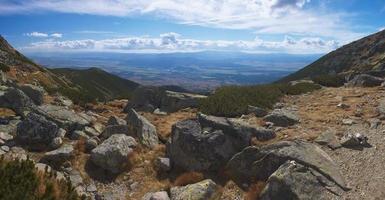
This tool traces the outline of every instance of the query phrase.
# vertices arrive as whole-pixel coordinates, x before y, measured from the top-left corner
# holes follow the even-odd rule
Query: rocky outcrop
[[[277,171],[272,174],[267,181],[267,185],[261,193],[259,199],[262,200],[276,200],[299,199],[315,199],[324,200],[336,198],[337,196],[329,191],[325,186],[329,186],[330,182],[326,179],[321,179],[322,175],[313,169],[305,166],[301,164],[294,161],[288,161],[280,166]]]
[[[90,160],[95,164],[100,167],[113,173],[119,173],[128,163],[128,159],[129,154],[133,151],[133,149],[137,144],[134,138],[127,136],[123,134],[115,134],[110,137],[101,144],[91,151],[91,155]]]
[[[44,163],[49,165],[55,169],[59,170],[65,162],[69,162],[73,157],[74,159],[74,150],[73,146],[68,144],[69,145],[64,145],[58,149],[54,150],[55,151],[46,152],[39,162]]]
[[[253,114],[257,117],[263,117],[267,115],[268,113],[265,109],[258,107],[249,105],[247,108],[247,113],[249,114]]]
[[[343,189],[347,189],[348,187],[337,166],[327,154],[317,146],[313,144],[298,140],[296,141],[283,141],[268,145],[259,148],[254,146],[245,148],[243,151],[235,155],[228,163],[227,167],[234,180],[239,184],[251,182],[255,180],[267,180],[269,176],[275,172],[278,168],[288,160],[292,160],[312,169],[323,175],[326,178],[335,183]]]
[[[37,105],[39,105],[43,104],[44,100],[44,97],[45,91],[42,87],[36,86],[29,84],[25,84],[21,86],[19,86],[19,89],[24,92],[27,96],[31,98],[33,102]]]
[[[19,115],[23,116],[25,115],[24,111],[31,111],[35,106],[35,105],[31,99],[22,91],[18,89],[14,88],[8,88],[1,94],[0,92],[0,107],[8,108],[13,110],[14,111]]]
[[[198,115],[198,120],[201,126],[205,129],[222,130],[224,133],[240,139],[245,147],[250,144],[251,138],[255,138],[260,141],[266,141],[276,137],[274,131],[270,130],[260,127],[252,126],[245,122],[239,119],[233,118],[228,118],[205,115],[200,113]]]
[[[16,136],[17,140],[32,147],[37,148],[45,148],[49,146],[53,143],[55,138],[60,137],[59,132],[59,127],[53,122],[47,119],[43,116],[33,113],[29,113],[26,117],[22,122],[18,124],[17,130],[17,134]]]
[[[159,106],[160,111],[163,111],[168,113],[175,112],[181,109],[190,107],[193,108],[197,107],[199,99],[207,98],[205,97],[207,96],[192,94],[186,93],[182,93],[169,91],[165,91],[162,96],[161,103],[160,108]]]
[[[218,185],[211,180],[207,179],[200,182],[180,187],[172,187],[170,190],[171,195],[171,200],[216,200],[220,199],[221,195],[221,192]]]
[[[252,136],[265,140],[268,138],[273,138],[274,134],[272,131],[243,124],[232,121],[228,119],[203,115],[199,115],[199,120],[184,120],[173,125],[172,130],[171,138],[167,146],[167,154],[173,165],[189,171],[213,171],[218,170],[223,167],[232,156],[250,144]]]
[[[137,138],[138,138],[139,142],[144,145],[150,148],[152,148],[156,146],[159,142],[158,137],[155,126],[150,123],[147,119],[137,113],[135,110],[131,109],[128,113],[126,120],[130,131],[128,133]]]
[[[355,87],[372,87],[379,86],[385,81],[383,80],[385,79],[381,78],[366,74],[359,74],[352,78],[347,84],[348,86]]]
[[[86,126],[90,124],[90,119],[84,117],[65,107],[52,105],[42,105],[37,108],[35,111],[44,116],[48,119],[58,124],[60,127],[65,129],[69,131],[78,130],[82,130]]]
[[[283,109],[275,109],[268,115],[264,117],[264,120],[268,122],[271,122],[276,126],[284,127],[291,126],[299,122],[299,118],[293,113],[290,111]]]
[[[141,86],[136,89],[131,100],[123,111],[127,112],[131,109],[135,109],[137,111],[141,111],[152,112],[158,108],[162,112],[174,112],[184,108],[191,107],[196,107],[198,103],[198,100],[202,98],[206,98],[206,96],[186,93],[182,93],[169,91],[156,87],[148,86]]]

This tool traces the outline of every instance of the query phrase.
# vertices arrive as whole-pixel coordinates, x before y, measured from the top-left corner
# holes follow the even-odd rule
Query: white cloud
[[[93,40],[89,39],[85,40],[79,40],[59,41],[49,40],[32,43],[28,46],[22,48],[22,50],[29,51],[98,51],[135,52],[184,52],[209,50],[220,51],[238,51],[262,53],[325,53],[335,49],[339,46],[339,43],[333,40],[328,41],[318,38],[310,38],[306,37],[299,39],[295,39],[287,36],[283,40],[278,42],[270,41],[265,41],[258,38],[249,41],[245,40],[232,41],[226,40],[199,40],[182,38],[178,33],[166,33],[161,35],[158,37],[132,37],[97,40]]]
[[[296,34],[301,35],[333,38],[345,42],[355,39],[363,35],[363,34],[352,31],[349,26],[346,14],[337,12],[326,12],[316,8],[306,8],[311,0],[195,0],[191,1],[179,0],[84,0],[25,0],[20,2],[11,0],[3,0],[0,4],[0,13],[4,14],[11,13],[22,13],[48,11],[53,11],[67,13],[71,13],[120,16],[121,17],[137,15],[148,15],[163,18],[171,19],[178,23],[230,29],[246,29],[254,31],[258,33],[275,34]]]
[[[54,33],[50,35],[51,37],[58,38],[62,38],[63,34],[59,33]]]
[[[25,34],[30,37],[48,37],[48,34],[39,32],[33,32]]]
[[[29,33],[23,34],[30,37],[48,38],[48,37],[55,38],[62,38],[63,34],[61,33],[53,33],[51,34],[39,32],[33,32]]]

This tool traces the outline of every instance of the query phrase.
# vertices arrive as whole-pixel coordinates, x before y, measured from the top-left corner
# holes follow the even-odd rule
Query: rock
[[[11,149],[7,146],[1,146],[0,149],[5,152],[9,152],[10,150]]]
[[[115,116],[112,116],[108,119],[107,126],[120,125],[127,125],[127,122],[126,121]]]
[[[4,141],[6,141],[13,140],[13,136],[5,132],[0,132],[0,139]]]
[[[167,114],[167,112],[163,112],[158,108],[156,109],[155,109],[153,113],[157,115],[166,116]]]
[[[127,112],[131,109],[135,109],[137,111],[153,112],[158,107],[160,111],[169,113],[177,111],[184,108],[192,107],[196,107],[199,99],[206,98],[206,96],[187,93],[183,93],[175,92],[164,90],[160,88],[151,86],[140,86],[134,91],[133,96],[130,101],[125,108],[124,111]]]
[[[275,131],[270,130],[260,127],[252,126],[241,120],[234,118],[229,118],[210,116],[199,113],[197,117],[200,124],[203,129],[222,130],[225,135],[231,135],[239,140],[242,140],[242,146],[248,146],[250,143],[252,138],[255,138],[260,141],[264,141],[272,139],[276,137]]]
[[[70,181],[73,188],[75,188],[79,186],[82,186],[83,184],[83,178],[81,176],[80,172],[76,170],[72,170],[72,172],[71,170],[68,176]]]
[[[299,118],[294,114],[291,112],[287,110],[281,109],[278,109],[274,110],[268,115],[264,117],[264,120],[268,122],[272,122],[276,126],[284,127],[291,126],[299,122]]]
[[[133,150],[133,149],[137,144],[134,138],[127,136],[123,134],[115,134],[110,137],[101,144],[91,151],[91,156],[90,158],[93,163],[100,167],[109,171],[113,173],[119,173],[128,163],[128,156]]]
[[[91,138],[87,140],[86,143],[86,150],[89,151],[90,151],[97,147],[99,143],[97,139],[95,138]]]
[[[49,173],[53,171],[51,167],[49,165],[42,163],[37,163],[36,162],[35,167],[37,170],[38,171],[44,173]]]
[[[72,145],[65,145],[60,148],[53,151],[47,152],[44,155],[39,162],[47,164],[58,170],[60,169],[63,164],[64,163],[70,161],[73,157],[74,159],[74,149]]]
[[[84,117],[65,107],[50,105],[44,105],[40,106],[36,109],[38,113],[44,116],[48,119],[56,123],[62,128],[66,129],[67,131],[82,130],[84,129],[84,127],[90,124],[90,121]]]
[[[91,137],[98,136],[100,135],[100,132],[99,132],[93,128],[88,126],[87,125],[84,129],[84,131],[87,135]]]
[[[59,106],[63,106],[68,108],[69,107],[73,105],[73,102],[69,99],[63,96],[59,95],[60,96],[55,96],[54,101],[55,105]]]
[[[156,161],[156,165],[161,171],[166,172],[170,171],[171,170],[171,166],[170,159],[168,158],[158,157]]]
[[[338,197],[330,192],[325,186],[329,186],[330,182],[323,182],[322,175],[315,171],[311,168],[305,166],[294,161],[288,161],[280,166],[277,171],[272,174],[267,181],[267,185],[261,193],[258,199],[263,200],[276,200],[299,199],[332,199]]]
[[[111,135],[118,134],[124,134],[129,135],[129,126],[125,125],[110,125],[105,128],[101,135],[100,135],[102,139],[106,139],[110,137]]]
[[[281,141],[274,144],[266,145],[260,148],[253,146],[245,148],[243,151],[235,155],[228,163],[227,167],[233,180],[240,185],[243,183],[249,183],[257,180],[264,181],[280,167],[284,163],[289,160],[293,160],[320,173],[332,182],[333,182],[343,189],[349,189],[337,166],[325,152],[315,145],[310,143],[298,140],[293,141]]]
[[[95,122],[92,124],[92,128],[94,128],[97,132],[102,133],[104,131],[105,127],[105,126],[100,123]]]
[[[84,131],[76,130],[75,131],[74,130],[70,136],[70,139],[73,140],[85,140],[89,139],[89,137]]]
[[[267,115],[268,114],[266,110],[259,107],[248,105],[247,110],[248,113],[251,114],[255,114],[256,117],[263,117]]]
[[[350,125],[348,126],[355,124],[355,121],[351,119],[343,119],[342,121],[342,125]]]
[[[144,200],[170,200],[168,193],[165,191],[160,191],[158,192],[152,193],[148,193],[141,199]]]
[[[350,106],[346,104],[342,103],[339,103],[337,106],[337,107],[342,109],[346,109],[350,108]]]
[[[366,136],[360,133],[356,133],[352,134],[353,133],[347,133],[342,137],[340,142],[343,147],[351,148],[358,147],[365,147],[369,145],[368,140],[367,142],[368,138]]]
[[[336,149],[341,147],[341,146],[338,140],[335,135],[335,132],[330,130],[328,131],[323,132],[320,136],[315,139],[315,142],[321,145],[323,145],[327,146],[332,149]]]
[[[242,126],[233,124],[224,118],[200,115],[202,123],[197,120],[184,120],[173,125],[170,141],[167,144],[167,155],[171,160],[173,166],[179,167],[188,171],[215,171],[223,167],[232,156],[243,149],[245,147],[250,145],[252,133],[259,134],[258,130],[248,126]]]
[[[136,88],[130,101],[124,109],[125,113],[132,109],[134,109],[138,111],[141,111],[152,112],[161,105],[161,94],[162,90],[160,88],[151,86],[138,86],[140,87]]]
[[[384,81],[384,79],[366,74],[361,74],[357,75],[347,83],[348,86],[353,87],[371,87],[380,86]]]
[[[198,105],[198,101],[201,99],[207,98],[207,96],[200,95],[187,93],[183,93],[168,91],[162,92],[161,105],[159,108],[161,112],[162,111],[169,113],[175,112],[182,109],[187,108],[196,108]]]
[[[130,185],[130,190],[134,190],[138,189],[139,185],[139,183],[137,182],[135,182]]]
[[[33,147],[38,149],[48,147],[52,143],[54,139],[58,137],[59,127],[53,122],[48,120],[44,117],[40,115],[33,113],[29,113],[26,117],[22,122],[18,124],[17,128],[17,132],[16,139],[21,142],[29,145]]]
[[[97,188],[96,188],[95,184],[89,184],[86,189],[87,192],[97,192]]]
[[[25,93],[18,89],[14,88],[8,88],[4,93],[3,95],[0,95],[0,107],[8,108],[11,109],[17,113],[18,115],[25,116],[25,112],[30,111],[36,106],[33,102]]]
[[[370,119],[368,122],[370,123],[370,129],[377,129],[382,123],[382,121],[376,118],[372,118],[374,119]]]
[[[31,98],[33,102],[37,105],[39,105],[43,104],[44,100],[44,97],[45,91],[42,87],[36,86],[29,84],[25,84],[21,86],[20,85],[19,89],[24,92],[27,96]]]
[[[63,141],[61,137],[57,137],[53,139],[50,145],[50,146],[52,149],[56,149],[60,147],[63,143]]]
[[[141,144],[142,144],[150,148],[154,148],[159,142],[158,137],[155,126],[150,123],[147,119],[137,113],[135,110],[131,109],[128,113],[126,118],[127,124],[129,128],[130,129],[129,134],[133,134],[132,136],[138,138]]]
[[[58,137],[63,138],[66,136],[67,131],[61,128],[59,128],[58,133]]]
[[[8,160],[27,160],[27,152],[25,150],[20,147],[14,147],[10,148],[10,151],[5,154],[4,155],[5,159]]]
[[[171,195],[171,200],[216,200],[220,198],[221,194],[221,192],[218,185],[211,180],[207,179],[200,182],[194,184],[190,184],[186,186],[178,187],[172,187],[170,190]]]

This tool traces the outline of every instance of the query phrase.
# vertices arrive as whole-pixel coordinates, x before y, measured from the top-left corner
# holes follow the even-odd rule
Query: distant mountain
[[[115,98],[127,98],[131,96],[132,92],[139,84],[135,82],[118,77],[120,76],[113,75],[109,73],[98,68],[81,69],[59,68],[51,69],[52,72],[58,76],[71,82],[80,88],[91,96],[101,101],[114,99]]]
[[[345,75],[361,73],[369,73],[383,71],[385,70],[385,31],[382,31],[375,34],[368,36],[357,41],[353,42],[338,49],[322,57],[313,63],[302,69],[280,80],[280,82],[286,82],[300,79],[316,77],[316,76],[325,75],[343,74]]]

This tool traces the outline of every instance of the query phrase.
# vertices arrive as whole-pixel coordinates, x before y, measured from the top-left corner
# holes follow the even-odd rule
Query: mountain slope
[[[97,68],[91,68],[83,70],[78,69],[60,68],[55,69],[50,69],[53,73],[62,78],[66,79],[87,92],[90,95],[94,98],[96,98],[101,101],[114,99],[115,98],[125,98],[130,97],[132,92],[139,84],[135,82],[125,79],[119,77]]]
[[[385,31],[381,31],[344,46],[328,54],[306,67],[278,81],[279,82],[285,82],[307,78],[312,78],[321,75],[347,74],[364,73],[374,71],[381,71],[385,70]]]

